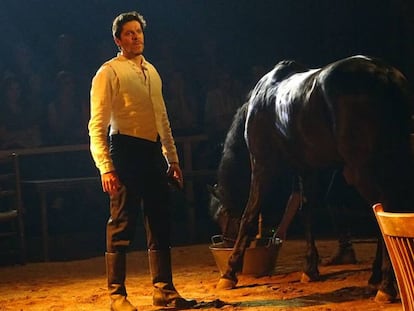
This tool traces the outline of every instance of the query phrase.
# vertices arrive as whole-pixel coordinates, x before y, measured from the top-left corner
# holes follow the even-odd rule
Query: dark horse
[[[267,192],[270,178],[283,174],[284,168],[288,167],[297,176],[302,176],[305,180],[316,170],[331,167],[337,167],[342,170],[347,182],[355,187],[368,204],[382,203],[387,211],[408,211],[413,209],[413,169],[410,145],[410,126],[412,98],[406,79],[398,70],[385,64],[381,61],[364,56],[354,56],[333,63],[318,69],[304,69],[291,61],[280,62],[260,80],[250,94],[245,126],[245,140],[249,151],[251,167],[251,176],[249,196],[245,210],[241,218],[238,235],[228,262],[228,267],[216,287],[223,289],[236,287],[237,281],[236,273],[241,270],[244,252],[256,231],[255,221],[258,216],[262,199],[262,194]],[[394,286],[393,271],[386,251],[383,251],[382,275],[371,276],[371,281],[378,284],[377,298],[386,297],[391,299],[396,297],[397,292]],[[379,253],[384,245],[380,241],[378,245]]]
[[[354,193],[350,187],[345,185],[340,172],[329,170],[315,170],[312,175],[308,174],[306,180],[297,177],[286,167],[283,173],[281,167],[278,176],[272,176],[269,180],[268,192],[261,194],[260,212],[263,218],[254,222],[258,225],[257,232],[260,237],[266,237],[277,236],[283,240],[290,222],[296,212],[296,208],[300,207],[301,213],[304,217],[307,246],[307,254],[302,279],[314,281],[319,279],[318,263],[319,259],[312,231],[312,207],[324,205],[329,205],[330,209],[335,209],[335,214],[345,216],[341,211],[344,206],[350,205],[349,201]],[[213,187],[209,187],[210,193],[210,213],[221,229],[222,237],[221,247],[233,247],[238,234],[241,216],[248,200],[251,175],[249,153],[244,137],[245,125],[249,103],[245,103],[236,113],[225,140],[222,155],[217,172],[217,184]],[[339,236],[339,247],[335,255],[325,263],[329,264],[351,264],[356,263],[355,253],[350,238],[347,221],[342,221],[342,217],[336,217],[335,222],[336,232]],[[290,205],[294,205],[294,209],[289,220],[280,216],[286,204],[286,210]],[[276,223],[282,219],[276,231]],[[288,221],[284,226],[283,221]],[[335,196],[335,200],[330,199]],[[259,231],[259,221],[261,226]]]

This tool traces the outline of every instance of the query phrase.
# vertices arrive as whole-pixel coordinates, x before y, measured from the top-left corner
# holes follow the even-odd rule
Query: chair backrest
[[[15,255],[16,261],[23,264],[26,260],[26,251],[25,234],[23,216],[23,207],[21,190],[18,158],[16,154],[11,154],[11,155],[0,157],[0,244],[0,252],[3,256],[0,258],[5,259],[6,253]]]
[[[414,310],[414,213],[406,213],[384,212],[383,207],[380,203],[373,205],[373,209],[388,251],[396,277],[402,303],[404,310]]]

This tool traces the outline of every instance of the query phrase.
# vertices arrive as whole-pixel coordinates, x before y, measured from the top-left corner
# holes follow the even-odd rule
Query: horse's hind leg
[[[377,247],[376,257],[374,262],[373,267],[372,275],[370,279],[370,285],[377,285],[377,291],[375,301],[380,302],[386,302],[384,303],[392,302],[396,299],[398,292],[397,288],[396,288],[394,271],[383,239],[379,238],[378,242]],[[375,284],[378,279],[378,275],[381,275],[380,283]],[[381,273],[378,272],[379,264],[378,266],[379,261],[381,263],[380,270]]]
[[[357,264],[356,254],[351,239],[350,227],[351,215],[350,209],[351,205],[355,203],[355,194],[353,189],[346,183],[341,170],[335,170],[331,176],[330,183],[326,197],[326,201],[331,217],[335,233],[338,239],[338,247],[335,253],[328,259],[322,263],[325,265]]]
[[[368,285],[373,288],[377,290],[379,287],[381,283],[382,277],[382,258],[383,254],[382,253],[383,249],[381,248],[379,244],[381,239],[381,233],[377,242],[376,252],[374,260],[372,264],[371,271],[371,275],[368,281]]]
[[[331,213],[332,222],[337,239],[337,248],[333,255],[322,263],[325,265],[334,265],[357,264],[357,259],[356,254],[353,245],[350,232],[349,227],[350,218],[348,208],[350,208],[346,206],[333,204],[334,205],[328,204],[328,208]]]
[[[318,251],[315,244],[315,238],[314,238],[312,214],[316,204],[317,200],[317,192],[318,182],[315,175],[309,176],[309,175],[303,180],[303,184],[302,186],[305,191],[305,195],[307,202],[302,209],[302,213],[303,217],[305,233],[306,245],[306,250],[305,261],[301,282],[319,281],[320,275],[318,268],[319,260],[319,256]]]
[[[305,262],[301,278],[301,282],[319,281],[320,275],[318,268],[319,259],[319,255],[316,247],[315,242],[314,234],[312,228],[312,219],[311,210],[310,206],[305,206],[302,211],[303,212],[305,232],[306,244],[306,249]]]
[[[332,265],[337,265],[356,264],[357,262],[356,254],[354,249],[349,235],[345,234],[340,234],[338,237],[338,247],[335,253],[329,258],[322,263],[327,266]]]

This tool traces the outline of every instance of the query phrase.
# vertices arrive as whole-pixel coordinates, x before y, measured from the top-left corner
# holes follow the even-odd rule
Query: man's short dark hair
[[[128,22],[133,21],[137,21],[141,24],[141,28],[144,30],[146,26],[146,22],[143,16],[137,12],[136,11],[132,11],[130,12],[122,13],[115,18],[112,25],[112,33],[114,38],[120,38],[120,34],[122,30],[123,25]]]

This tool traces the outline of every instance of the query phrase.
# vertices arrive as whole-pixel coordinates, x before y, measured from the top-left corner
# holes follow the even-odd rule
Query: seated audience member
[[[241,93],[237,81],[232,79],[231,75],[227,72],[221,72],[218,78],[217,87],[210,90],[207,94],[204,115],[204,128],[205,132],[208,136],[208,141],[204,155],[207,159],[208,166],[211,168],[216,168],[220,159],[223,145],[225,138],[237,109],[242,105]]]
[[[87,142],[87,127],[88,111],[89,107],[87,101],[87,96],[83,97],[79,92],[77,82],[73,74],[67,71],[60,71],[56,76],[54,93],[52,102],[50,102],[47,108],[47,123],[45,136],[48,145],[78,144]]]
[[[41,145],[42,143],[39,120],[35,119],[38,114],[36,112],[36,107],[31,107],[24,95],[24,90],[23,85],[19,78],[15,75],[10,73],[6,73],[1,82],[0,121],[0,149],[25,148],[36,147]]]
[[[181,72],[175,71],[170,74],[165,82],[164,95],[172,130],[175,135],[185,135],[194,134],[199,128],[197,123],[195,101],[189,92],[186,88],[185,82]]]
[[[239,89],[237,85],[237,81],[233,80],[230,74],[226,72],[222,72],[219,76],[217,86],[209,91],[207,92],[204,116],[204,123],[205,129],[209,137],[218,141],[223,141],[235,114],[238,108],[241,106],[242,102]]]

